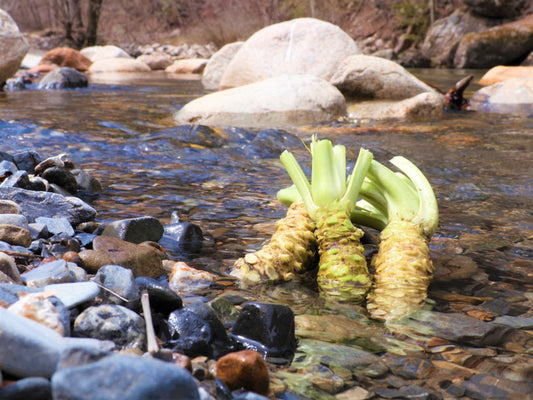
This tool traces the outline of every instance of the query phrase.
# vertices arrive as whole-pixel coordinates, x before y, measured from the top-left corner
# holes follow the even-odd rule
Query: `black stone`
[[[42,161],[42,159],[39,153],[29,150],[31,151],[25,151],[13,154],[13,158],[14,162],[20,170],[24,170],[31,174],[35,172],[34,168]]]
[[[38,84],[38,89],[43,90],[69,89],[88,87],[88,79],[84,74],[75,69],[67,67],[62,67],[45,75]]]
[[[171,335],[171,339],[169,343],[175,351],[179,352],[193,358],[202,355],[212,357],[212,333],[209,324],[196,314],[190,311],[183,310],[177,310],[171,313],[168,320],[169,331]]]
[[[247,348],[257,351],[271,362],[287,363],[291,361],[294,356],[297,344],[295,336],[295,329],[294,314],[288,306],[273,304],[267,304],[255,302],[248,302],[243,306],[231,333],[230,337]]]
[[[204,238],[203,233],[200,227],[194,224],[186,222],[176,223],[165,226],[163,237],[159,240],[159,244],[164,247],[169,254],[174,254],[178,255],[184,253],[187,255],[192,255],[197,254],[202,250]]]
[[[142,217],[127,219],[116,221],[106,224],[101,235],[116,237],[129,242],[137,244],[147,241],[152,241],[156,242],[160,240],[163,234],[163,227],[159,220],[153,217],[147,216]]]
[[[56,166],[54,167],[48,168],[43,172],[41,176],[49,182],[55,184],[68,191],[69,193],[76,194],[78,187],[77,182],[75,177],[68,169]]]
[[[171,312],[182,308],[183,306],[182,300],[179,295],[170,289],[167,284],[165,284],[155,279],[142,276],[135,279],[138,288],[141,293],[146,290],[149,296],[149,300],[152,312],[152,313],[157,312],[161,313],[167,317]]]

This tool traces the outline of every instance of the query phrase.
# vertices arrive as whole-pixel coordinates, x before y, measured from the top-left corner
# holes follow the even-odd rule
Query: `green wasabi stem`
[[[428,288],[433,272],[433,266],[430,257],[428,243],[430,238],[438,227],[438,208],[436,198],[429,182],[418,168],[404,157],[394,157],[390,162],[403,172],[398,174],[374,160],[367,174],[368,183],[361,188],[361,200],[357,204],[363,213],[372,215],[376,220],[366,219],[375,226],[386,216],[386,224],[381,233],[378,253],[372,262],[376,272],[373,290],[368,297],[367,307],[372,317],[388,321],[395,320],[424,306]]]
[[[347,180],[346,175],[345,146],[333,146],[329,140],[318,140],[314,137],[311,144],[312,162],[312,182],[310,183],[293,155],[287,151],[283,152],[280,158],[293,182],[298,194],[305,205],[310,216],[316,223],[315,235],[318,242],[320,258],[317,280],[321,293],[343,302],[363,302],[372,282],[360,242],[363,232],[351,223],[351,213],[366,212],[359,209],[356,204],[364,178],[371,164],[373,156],[368,150],[361,149],[352,173]],[[286,205],[299,199],[291,187],[278,192],[278,198]],[[375,218],[369,214],[369,218]]]

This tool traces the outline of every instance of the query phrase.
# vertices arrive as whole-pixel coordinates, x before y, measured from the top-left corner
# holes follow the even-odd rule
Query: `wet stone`
[[[374,393],[383,398],[390,399],[412,399],[428,400],[436,398],[432,394],[425,389],[421,387],[417,386],[407,386],[399,389],[379,388],[373,389]]]
[[[182,309],[171,312],[168,321],[168,326],[171,340],[169,342],[174,351],[184,354],[190,357],[195,357],[203,355],[210,357],[212,356],[213,350],[211,345],[213,337],[211,329],[208,323],[196,314],[190,311]]]
[[[203,233],[200,227],[194,224],[186,222],[179,222],[164,226],[164,233],[158,242],[171,254],[177,255],[184,253],[187,255],[191,255],[198,254],[202,249],[204,237],[203,238]]]
[[[101,285],[105,288],[101,293],[103,299],[107,302],[114,304],[123,305],[129,308],[137,308],[140,298],[139,290],[136,283],[131,270],[122,267],[117,265],[105,265],[99,269],[93,280]]]
[[[493,323],[501,324],[512,328],[519,329],[533,329],[533,317],[528,317],[510,316],[506,315],[504,316],[498,317],[494,319]]]
[[[53,234],[51,235],[63,234],[69,237],[73,236],[75,232],[67,218],[56,217],[54,218],[43,217],[39,217],[35,219],[35,223],[40,223],[45,225],[49,233]]]
[[[103,305],[86,308],[77,318],[74,323],[73,336],[93,338],[103,340],[112,340],[118,348],[138,349],[143,350],[145,346],[146,333],[144,320],[136,313],[126,308],[119,305]]]
[[[151,241],[156,242],[160,240],[163,234],[163,227],[159,220],[153,217],[146,216],[144,217],[134,218],[115,221],[106,224],[102,233],[103,236],[110,236],[118,238],[128,242],[138,244],[147,241]]]
[[[28,229],[29,228],[27,218],[23,215],[17,213],[13,214],[9,214],[5,213],[4,214],[0,214],[0,224],[4,224],[16,226],[26,229]]]
[[[531,399],[531,393],[533,390],[533,383],[529,382],[520,382],[499,378],[484,374],[476,374],[469,380],[463,383],[462,386],[465,390],[465,395],[476,400],[481,400],[495,398],[502,399],[525,400]]]
[[[17,203],[14,202],[9,200],[0,200],[0,214],[21,214],[21,210]]]
[[[181,297],[173,291],[172,291],[168,285],[155,279],[143,276],[135,278],[135,282],[140,292],[146,290],[148,293],[152,313],[157,312],[161,313],[167,317],[172,311],[183,308],[183,303]]]
[[[0,272],[5,275],[11,280],[16,283],[22,283],[21,279],[20,274],[15,261],[12,257],[0,251]]]
[[[22,274],[21,277],[22,281],[28,286],[33,287],[41,287],[47,285],[58,283],[63,283],[74,282],[75,280],[74,274],[69,269],[66,261],[62,260],[56,260],[42,264],[31,270]]]
[[[88,87],[88,79],[84,74],[73,68],[63,67],[46,74],[40,81],[38,87],[39,90],[47,90],[70,89]]]
[[[14,162],[20,170],[24,170],[31,174],[35,172],[35,166],[42,161],[40,154],[34,151],[30,150],[29,151],[25,151],[13,154],[13,158]]]
[[[51,382],[48,379],[40,377],[31,377],[27,378],[21,379],[6,387],[0,387],[0,399],[5,400],[52,400]]]
[[[180,367],[154,359],[123,355],[112,355],[92,363],[63,369],[54,374],[52,378],[52,387],[54,395],[58,398],[85,400],[101,399],[112,400],[123,400],[128,392],[128,400],[163,399],[186,400],[199,400],[198,389],[193,377],[189,372]]]
[[[4,179],[0,185],[0,188],[19,188],[24,189],[33,190],[33,185],[31,181],[27,172],[25,171],[16,171],[5,179]]]
[[[216,314],[219,319],[223,324],[225,328],[232,328],[238,318],[239,313],[239,309],[233,304],[227,296],[219,296],[209,302],[209,305]]]
[[[397,375],[407,379],[427,379],[435,372],[435,368],[429,360],[413,358],[400,358],[391,356],[386,356],[384,360],[387,365],[395,375]]]
[[[254,302],[248,302],[242,308],[238,318],[230,334],[231,338],[249,349],[257,351],[270,362],[282,363],[287,363],[292,360],[297,344],[295,336],[295,330],[294,315],[291,309],[285,305],[269,304]]]
[[[0,224],[0,240],[12,245],[16,246],[29,247],[31,243],[31,235],[28,229],[22,228],[18,226],[11,225],[5,224]]]
[[[238,352],[230,353],[219,359],[216,364],[216,376],[224,382],[230,390],[234,390],[242,388],[264,395],[268,394],[269,388],[269,373],[267,365],[260,354],[251,350],[244,350]]]
[[[96,214],[96,210],[81,200],[75,197],[65,197],[54,193],[33,191],[16,188],[3,188],[0,192],[0,199],[11,200],[19,205],[23,214],[27,217],[29,222],[34,222],[37,217],[66,217],[72,225],[75,226],[80,223],[92,220]]]
[[[462,314],[433,312],[424,310],[419,310],[398,322],[417,332],[442,338],[450,341],[467,344],[477,347],[482,347],[498,345],[509,329],[509,328],[503,325],[487,322],[483,322],[475,318],[467,316]]]

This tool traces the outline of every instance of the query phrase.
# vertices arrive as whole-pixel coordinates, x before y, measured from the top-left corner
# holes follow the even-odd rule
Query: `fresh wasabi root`
[[[303,202],[295,202],[289,208],[285,217],[276,222],[276,229],[269,243],[256,252],[247,254],[236,261],[230,275],[239,278],[244,286],[252,286],[260,283],[285,281],[290,280],[298,273],[304,272],[311,267],[315,258],[317,243],[314,233],[315,224],[309,216]]]
[[[319,289],[324,296],[341,302],[362,303],[371,285],[371,280],[360,240],[363,235],[363,231],[353,225],[347,213],[342,211],[334,212],[320,209],[317,213],[317,228],[315,232],[318,242],[320,259],[317,280]]]
[[[427,295],[427,290],[433,275],[434,268],[430,258],[428,243],[420,225],[404,221],[393,221],[381,232],[378,256],[374,258],[372,263],[376,272],[374,287],[368,298],[367,308],[373,318],[381,320],[392,321],[415,311],[423,306]]]

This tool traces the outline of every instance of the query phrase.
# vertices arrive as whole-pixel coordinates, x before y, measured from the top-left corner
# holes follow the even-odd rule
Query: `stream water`
[[[276,190],[289,185],[289,179],[278,159],[280,145],[263,134],[263,142],[254,142],[255,133],[236,129],[179,129],[174,126],[172,113],[188,101],[204,93],[201,83],[193,77],[168,77],[162,73],[91,78],[90,88],[80,90],[50,91],[30,90],[0,93],[0,151],[11,152],[32,149],[47,157],[68,152],[77,165],[92,172],[101,182],[105,190],[92,204],[98,211],[97,219],[101,221],[149,215],[168,222],[174,210],[182,219],[198,224],[212,240],[212,245],[201,257],[191,260],[191,264],[215,271],[222,271],[247,250],[260,248],[270,235],[274,221],[285,214],[284,208],[275,201]],[[413,123],[394,122],[380,123],[363,121],[286,129],[288,135],[282,136],[283,144],[303,161],[309,159],[301,140],[308,141],[312,133],[347,146],[349,155],[355,157],[360,146],[370,149],[378,160],[384,162],[396,155],[402,155],[413,161],[425,174],[434,187],[440,207],[440,225],[431,246],[436,258],[444,253],[465,254],[472,258],[493,282],[503,282],[511,289],[526,293],[533,289],[533,224],[532,207],[533,185],[533,117],[461,112],[446,114],[438,120]],[[414,70],[416,76],[444,90],[472,71]],[[466,95],[470,96],[477,87],[472,85]],[[477,78],[484,71],[473,71]],[[269,137],[280,137],[278,132]]]

